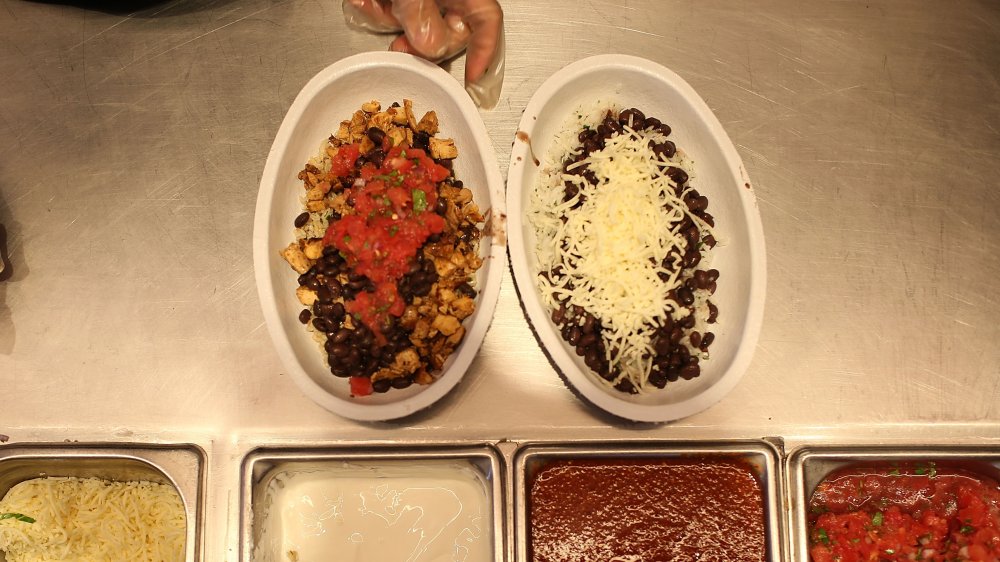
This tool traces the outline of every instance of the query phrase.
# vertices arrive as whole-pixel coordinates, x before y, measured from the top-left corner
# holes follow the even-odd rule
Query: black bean
[[[309,222],[310,216],[309,212],[303,212],[297,216],[294,220],[294,226],[297,228],[301,228]]]
[[[713,343],[715,338],[715,334],[711,332],[706,332],[702,339],[700,346],[700,350],[707,351],[708,347]]]
[[[558,325],[561,325],[565,318],[566,310],[564,307],[560,307],[553,310],[551,316],[553,322]]]
[[[316,289],[319,302],[323,303],[330,302],[334,300],[332,293],[328,287],[323,284]]]
[[[331,317],[336,320],[342,320],[346,315],[346,310],[344,304],[340,302],[335,302],[331,313]]]
[[[623,129],[620,123],[609,114],[605,118],[602,124],[606,129],[612,133],[621,133]]]
[[[324,303],[317,301],[314,305],[314,312],[316,316],[321,317],[326,317],[328,318],[332,316],[333,303]]]
[[[709,283],[708,284],[705,288],[709,293],[710,294],[714,294],[717,289],[717,282],[713,281]]]
[[[678,302],[684,306],[688,306],[694,303],[694,297],[691,291],[685,287],[682,287],[677,290]]]
[[[700,372],[700,367],[696,364],[688,364],[681,369],[680,373],[680,377],[686,380],[690,380],[699,376]]]
[[[586,365],[592,369],[595,369],[599,362],[598,352],[592,348],[587,350],[584,355],[585,360],[584,361]]]
[[[655,127],[655,130],[667,138],[671,133],[672,131],[669,125],[661,123]]]
[[[687,173],[683,169],[673,166],[669,166],[666,171],[666,175],[671,178],[674,182],[680,186],[684,184],[688,181],[689,177]]]
[[[583,334],[579,341],[579,345],[585,348],[591,347],[596,341],[596,336],[593,332],[590,332]]]
[[[322,284],[321,280],[315,275],[308,275],[310,276],[306,279],[305,286],[315,291],[318,291]]]
[[[653,346],[656,353],[661,356],[665,356],[668,355],[672,347],[672,344],[669,337],[663,337],[661,336],[655,341]]]
[[[709,314],[707,320],[708,323],[715,323],[717,319],[718,315],[718,308],[715,304],[710,301],[707,301],[707,305],[709,310]]]
[[[582,331],[579,326],[573,326],[570,331],[570,333],[567,341],[572,345],[577,345],[582,335]]]
[[[708,280],[709,282],[713,282],[717,280],[719,277],[719,271],[715,269],[709,269],[708,271],[707,269]]]
[[[633,394],[638,393],[631,381],[627,379],[623,379],[617,384],[615,386],[616,389],[622,392]]]
[[[299,313],[298,320],[303,324],[308,324],[311,318],[311,313],[309,309],[304,309]]]
[[[693,268],[697,266],[700,262],[702,257],[700,252],[695,248],[693,246],[685,256],[683,262],[684,268]]]
[[[368,153],[367,158],[371,161],[374,166],[379,167],[383,165],[386,154],[381,148],[376,148]]]
[[[654,117],[647,117],[641,127],[643,130],[648,129],[652,129],[654,130],[661,125],[661,121]]]
[[[367,162],[367,158],[363,156],[360,156],[355,160],[354,165],[355,169],[356,169],[360,170]]]
[[[475,298],[478,292],[467,282],[463,282],[456,287],[456,293],[471,298]]]
[[[678,380],[680,376],[680,369],[675,367],[671,367],[665,372],[666,377],[669,382],[674,382]]]
[[[380,129],[376,127],[370,127],[366,132],[367,137],[377,146],[375,147],[381,147],[383,142],[386,137],[386,133]]]
[[[345,363],[350,366],[356,366],[360,363],[361,357],[359,350],[356,348],[351,348],[347,354],[344,359]]]
[[[337,377],[345,378],[350,376],[350,372],[343,363],[338,363],[331,359],[330,363],[331,367],[330,368],[332,374]]]
[[[338,330],[330,341],[340,344],[345,342],[349,339],[351,335],[351,331],[346,328],[342,328]]]
[[[407,388],[411,385],[413,381],[408,377],[397,377],[391,379],[391,384],[393,388],[399,389],[403,389]]]
[[[423,131],[417,131],[413,136],[413,144],[415,148],[421,149],[426,151],[429,150],[429,143],[430,135]]]
[[[702,341],[702,335],[696,331],[692,331],[689,336],[689,339],[692,346],[696,348],[700,348]]]
[[[392,386],[391,379],[383,378],[372,382],[372,388],[375,393],[384,393],[388,391]]]
[[[656,387],[661,389],[665,387],[667,382],[667,377],[665,372],[656,370],[650,372],[648,379],[649,383]]]
[[[693,314],[689,314],[679,322],[680,326],[685,329],[690,329],[694,327],[696,322],[694,315]],[[681,352],[686,352],[686,348],[680,348],[684,351]]]
[[[563,325],[560,331],[561,336],[564,340],[568,341],[572,330],[572,326],[568,325]]]
[[[671,332],[670,337],[670,342],[675,345],[678,344],[683,337],[684,333],[682,328],[679,326],[674,328]]]

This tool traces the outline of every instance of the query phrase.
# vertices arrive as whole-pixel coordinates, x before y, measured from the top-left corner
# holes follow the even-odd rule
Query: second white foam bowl
[[[750,363],[759,334],[763,313],[766,277],[764,238],[755,196],[739,155],[716,117],[692,87],[671,70],[645,59],[623,55],[600,55],[570,64],[545,81],[532,97],[520,121],[511,156],[507,179],[508,241],[513,275],[525,310],[539,340],[567,382],[589,402],[614,415],[634,421],[663,422],[690,416],[715,404],[738,383]],[[599,101],[618,103],[622,108],[635,107],[673,127],[672,140],[694,160],[695,175],[692,185],[709,198],[709,211],[716,219],[716,236],[720,242],[713,252],[712,266],[720,271],[719,287],[712,299],[720,309],[710,361],[703,361],[700,377],[668,384],[664,390],[642,395],[629,395],[604,387],[560,335],[540,299],[535,279],[538,272],[535,235],[525,213],[540,167],[534,163],[537,156],[543,168],[553,137],[577,108],[590,106]]]

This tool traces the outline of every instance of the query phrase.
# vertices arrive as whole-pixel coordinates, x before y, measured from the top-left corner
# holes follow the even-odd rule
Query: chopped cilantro
[[[966,535],[971,534],[976,530],[970,525],[964,525],[960,528],[960,532]]]
[[[872,526],[876,527],[880,527],[883,523],[883,513],[880,511],[874,514],[871,521]]]
[[[344,235],[343,238],[343,242],[346,244],[350,244],[351,240],[351,236],[349,235]]]
[[[822,528],[817,528],[817,541],[825,545],[830,545],[830,539],[826,531]]]
[[[901,471],[898,467],[894,467],[889,473],[889,475],[894,476],[899,476],[901,475]]]
[[[884,551],[885,553],[890,555],[895,553],[895,550],[890,548],[891,549],[885,549]]]
[[[918,464],[916,469],[914,471],[915,474],[920,475],[926,475],[931,478],[935,477],[937,473],[936,466],[934,462],[930,462],[926,465]]]
[[[389,235],[394,237],[397,233],[399,229],[398,225],[394,225],[390,227],[389,231]]]
[[[27,523],[35,523],[35,519],[25,515],[18,513],[8,512],[0,514],[0,520],[7,519],[13,519]]]
[[[413,202],[413,210],[418,213],[426,210],[428,205],[426,194],[424,191],[417,189],[412,190]]]

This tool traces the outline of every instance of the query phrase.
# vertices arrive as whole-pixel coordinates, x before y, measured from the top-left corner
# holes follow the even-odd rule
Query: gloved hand
[[[390,50],[410,53],[437,62],[456,56],[464,50],[468,50],[465,71],[465,88],[477,106],[489,109],[497,104],[503,81],[505,53],[502,9],[496,0],[343,0],[343,8],[346,21],[352,26],[379,33],[402,32],[390,45]]]

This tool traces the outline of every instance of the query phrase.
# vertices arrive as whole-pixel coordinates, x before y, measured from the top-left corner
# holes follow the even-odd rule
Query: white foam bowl
[[[764,238],[754,192],[736,149],[709,107],[682,78],[662,66],[641,58],[622,55],[601,55],[574,62],[547,79],[532,97],[520,121],[511,156],[507,181],[508,239],[512,270],[520,298],[538,339],[570,386],[589,402],[617,416],[635,421],[662,422],[686,417],[712,406],[735,386],[750,363],[762,321],[766,276]],[[525,213],[539,169],[533,157],[544,161],[552,140],[576,108],[594,105],[598,100],[617,103],[621,108],[635,107],[673,127],[672,140],[693,159],[695,176],[691,184],[709,198],[709,212],[715,217],[717,245],[710,265],[720,271],[719,287],[712,300],[719,308],[719,320],[712,331],[716,334],[709,360],[701,362],[701,375],[693,380],[668,383],[665,389],[642,395],[625,394],[603,386],[559,334],[540,298],[535,280],[538,272],[535,235]]]
[[[439,379],[427,386],[418,385],[357,398],[351,396],[348,379],[333,376],[325,364],[323,350],[297,318],[302,308],[295,295],[298,276],[278,253],[294,240],[292,220],[302,212],[300,197],[304,192],[296,175],[330,135],[365,102],[376,98],[386,107],[405,98],[412,100],[418,117],[428,110],[436,110],[440,123],[440,137],[454,139],[460,155],[454,162],[455,175],[470,189],[484,213],[490,208],[493,217],[504,217],[503,184],[488,135],[477,109],[460,84],[438,66],[404,53],[377,52],[347,57],[321,71],[305,85],[291,106],[276,135],[261,178],[254,225],[254,263],[257,286],[264,317],[277,351],[288,373],[306,395],[329,410],[347,418],[368,421],[395,419],[412,414],[438,401],[460,381],[478,351],[493,316],[505,262],[503,236],[494,236],[488,231],[481,240],[480,252],[485,261],[477,276],[476,312],[464,321],[466,337],[445,364]]]

